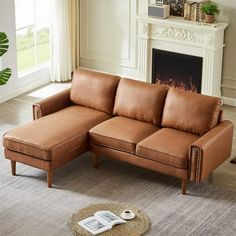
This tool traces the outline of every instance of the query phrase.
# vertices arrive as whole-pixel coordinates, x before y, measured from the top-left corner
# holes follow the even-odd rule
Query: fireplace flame
[[[184,82],[185,81],[180,81],[174,78],[164,79],[159,79],[159,77],[158,75],[155,79],[155,83],[163,85],[169,88],[173,87],[176,88],[181,89],[187,91],[198,93],[198,91],[196,85],[192,82],[192,78],[190,76],[188,83]]]

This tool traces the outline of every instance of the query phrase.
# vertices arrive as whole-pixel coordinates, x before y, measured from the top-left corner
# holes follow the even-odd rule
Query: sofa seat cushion
[[[4,145],[7,149],[49,161],[54,160],[61,156],[61,153],[65,153],[77,148],[82,145],[87,145],[88,139],[88,133],[89,129],[101,122],[111,117],[108,114],[81,106],[74,105],[71,106],[29,123],[13,130],[4,135]]]
[[[199,138],[199,136],[185,132],[173,129],[167,128],[162,128],[160,130],[138,143],[136,149],[136,155],[162,163],[179,168],[188,168],[188,159],[189,147],[193,142]]]
[[[134,154],[135,152],[136,144],[150,135],[157,131],[159,128],[151,124],[131,119],[123,117],[115,117],[94,127],[89,131],[90,135],[90,142],[94,144],[115,149],[118,150]]]

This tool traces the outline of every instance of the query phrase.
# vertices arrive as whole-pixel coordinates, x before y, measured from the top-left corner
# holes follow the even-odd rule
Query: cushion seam
[[[183,169],[187,170],[188,168],[187,167],[185,168],[178,167],[165,163],[160,161],[156,161],[152,159],[146,158],[148,157],[141,156],[136,154],[137,157],[140,157],[145,159],[151,161],[159,163],[172,167],[179,169]]]
[[[75,139],[89,132],[89,129],[88,131],[81,133],[80,134],[70,138],[68,141],[58,144],[57,144],[53,146],[49,149],[48,150],[52,151],[57,148],[61,146],[66,144],[67,143],[71,142],[71,140]]]
[[[183,159],[166,153],[160,152],[162,151],[157,151],[150,148],[149,150],[153,151],[154,152],[158,152],[164,155],[167,155],[177,160]],[[169,165],[169,166],[173,166],[174,167],[183,169],[181,167],[177,167],[176,166],[162,162],[163,161],[156,161],[157,162],[158,162]],[[153,159],[146,157],[145,157],[141,155],[136,154],[137,152],[136,150],[135,153],[137,156],[143,157],[147,159],[155,161],[153,160]],[[142,146],[138,146],[142,148],[143,148],[147,150],[147,148]],[[187,158],[184,159],[188,160],[188,156]],[[186,169],[185,167],[184,169]],[[137,150],[137,147],[136,148]],[[188,166],[188,163],[187,164]]]
[[[189,168],[185,167],[187,168],[182,168],[170,165],[170,164],[159,162],[161,161],[157,161],[150,159],[147,158],[136,154],[127,152],[113,148],[108,147],[99,145],[97,144],[91,143],[92,145],[96,145],[96,146],[105,148],[112,149],[117,151],[126,153],[134,155],[136,157],[141,158],[154,162],[163,164],[177,169],[186,170]]]
[[[174,156],[170,154],[169,154],[159,151],[155,150],[151,148],[149,148],[139,145],[139,147],[146,149],[148,149],[154,152],[158,152],[162,154],[168,155],[174,158],[182,159],[184,159],[176,156]],[[185,158],[188,159],[188,157]]]
[[[115,138],[105,136],[98,134],[94,134],[96,133],[89,132],[89,134],[97,136],[102,137],[113,139],[118,141],[127,143],[137,145],[138,143],[139,142],[135,143],[131,142],[122,140]]]
[[[10,141],[18,144],[22,144],[36,148],[38,148],[44,151],[48,151],[50,149],[43,148],[42,146],[38,146],[34,144],[30,144],[24,141],[21,141],[10,138],[7,137],[5,142]]]
[[[66,142],[62,142],[59,144],[57,144],[49,148],[43,148],[42,146],[38,146],[34,144],[30,144],[23,141],[23,142],[16,141],[12,139],[8,138],[7,139],[6,141],[9,140],[16,143],[20,145],[21,144],[28,145],[26,146],[37,148],[47,152],[52,151],[58,147],[67,143],[74,139],[75,139],[87,133],[89,131],[87,131],[82,133],[79,135],[75,135],[77,136],[72,137],[67,141]],[[10,149],[7,147],[6,147],[6,148]]]
[[[41,148],[41,145],[40,147],[33,144],[34,145],[28,144],[27,144],[24,142],[19,142],[19,141],[17,142],[13,140],[9,139],[7,139],[13,142],[16,142],[14,143],[21,145],[19,144],[27,145],[29,147],[37,148],[41,150],[42,151],[46,152],[46,156],[48,157],[52,157],[50,158],[52,161],[54,154],[53,156],[53,151],[63,145],[67,144],[77,138],[85,134],[86,136],[86,132],[85,132],[81,134],[71,138],[67,141],[53,146],[52,147],[47,149],[45,148]],[[8,147],[5,148],[8,148],[10,150],[15,151],[15,150]],[[17,151],[18,153],[22,153],[25,154],[25,153]]]
[[[159,163],[170,166],[175,168],[182,169],[189,169],[186,167],[182,168],[182,167],[171,165],[170,163],[166,163],[161,161],[156,161],[152,159],[148,158],[144,156],[138,155],[136,153],[136,156],[143,158],[147,160],[151,160],[151,161]]]
[[[96,145],[102,147],[104,147],[110,149],[116,150],[121,152],[125,152],[126,153],[135,155],[135,149],[134,152],[131,152],[123,150],[116,148],[114,148],[110,146],[106,145],[102,145],[91,142],[92,145]]]

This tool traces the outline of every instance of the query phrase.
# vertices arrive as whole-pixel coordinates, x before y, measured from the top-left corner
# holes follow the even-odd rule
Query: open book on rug
[[[126,221],[117,216],[111,212],[109,211],[97,211],[94,215],[83,220],[78,222],[78,223],[80,226],[94,235],[96,235],[98,234],[106,231],[112,229],[113,226],[119,224],[126,223]]]

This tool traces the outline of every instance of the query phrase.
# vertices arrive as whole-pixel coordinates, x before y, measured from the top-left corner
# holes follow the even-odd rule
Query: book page
[[[94,215],[97,219],[106,225],[111,229],[113,225],[119,224],[126,223],[126,221],[117,216],[111,212],[109,211],[99,211],[94,214]]]
[[[89,217],[83,220],[78,222],[78,223],[80,226],[94,235],[96,235],[103,232],[107,231],[109,228],[109,227],[95,217]]]

